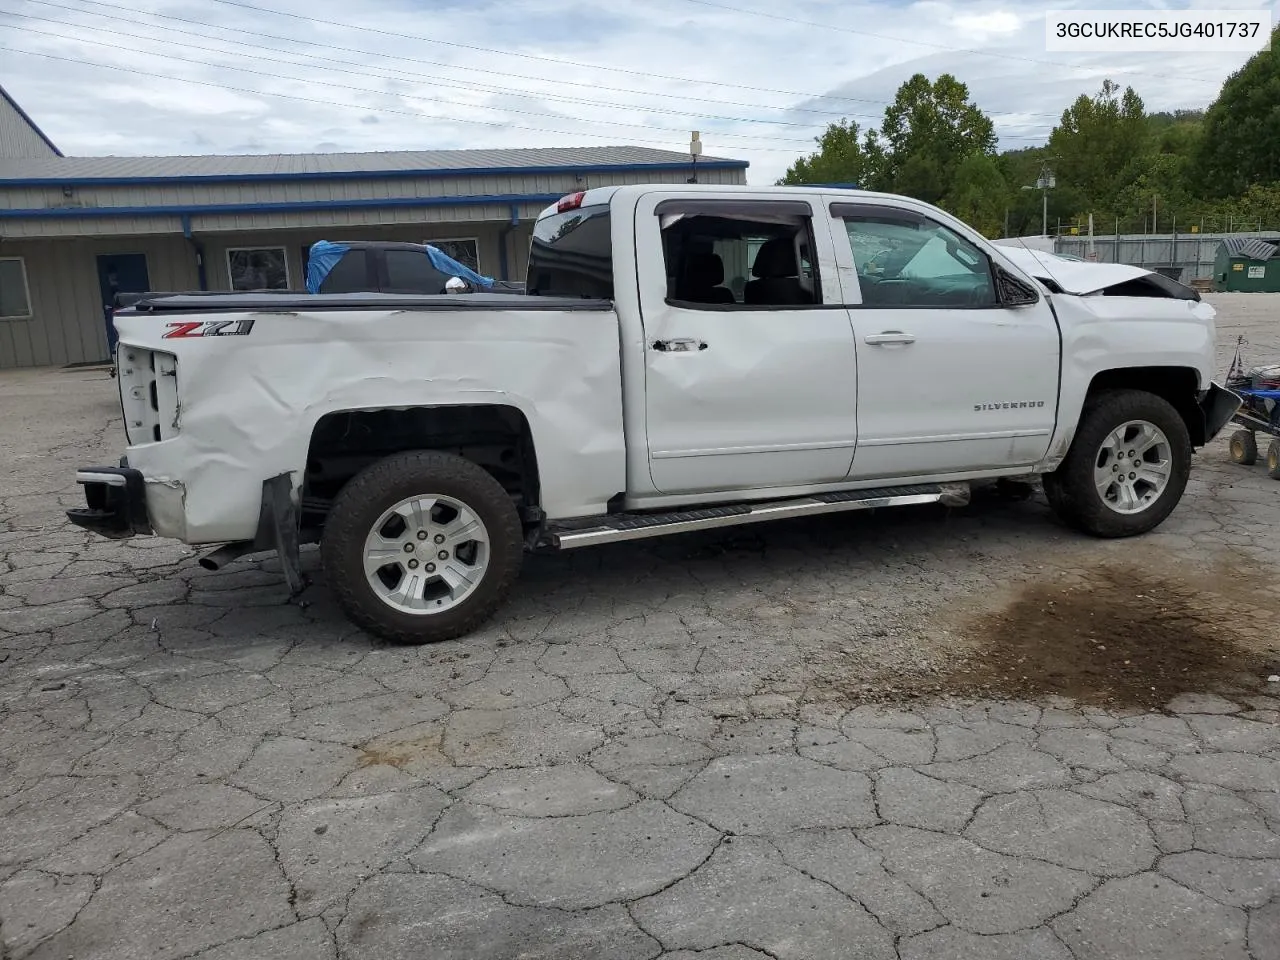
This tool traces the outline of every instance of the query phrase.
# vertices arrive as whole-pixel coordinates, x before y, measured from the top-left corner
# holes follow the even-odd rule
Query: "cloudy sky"
[[[1004,148],[1041,143],[1065,106],[1081,92],[1094,92],[1105,77],[1134,86],[1152,110],[1205,106],[1248,55],[1196,52],[1128,55],[1045,53],[1045,10],[1149,7],[1268,10],[1275,21],[1280,1],[952,0],[654,0],[633,3],[567,0],[0,0],[0,82],[67,155],[302,152],[631,143],[685,151],[691,129],[700,130],[707,154],[749,159],[751,182],[772,182],[828,122],[844,117],[875,125],[899,84],[915,72],[955,74],[994,120]]]

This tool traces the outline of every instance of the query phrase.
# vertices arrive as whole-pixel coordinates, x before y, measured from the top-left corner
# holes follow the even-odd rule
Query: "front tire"
[[[1087,400],[1075,438],[1065,460],[1057,470],[1044,478],[1047,500],[1062,520],[1072,527],[1097,537],[1114,538],[1133,536],[1152,530],[1167,518],[1181,499],[1190,473],[1191,445],[1186,425],[1174,407],[1160,396],[1138,390],[1114,390],[1099,393]]]
[[[523,556],[522,528],[513,499],[492,476],[476,464],[455,455],[427,450],[392,455],[367,467],[342,487],[327,518],[321,544],[322,560],[330,586],[348,618],[371,633],[394,643],[418,645],[453,639],[469,632],[491,617],[502,604],[521,567]]]

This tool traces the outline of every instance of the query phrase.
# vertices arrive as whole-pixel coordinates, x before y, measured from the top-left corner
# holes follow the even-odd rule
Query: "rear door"
[[[641,197],[636,212],[637,269],[645,340],[646,428],[650,474],[656,490],[669,494],[812,484],[842,480],[848,473],[856,439],[857,364],[849,314],[840,306],[828,217],[806,200],[713,199],[701,194],[696,198]]]
[[[1045,456],[1056,420],[1060,346],[1057,324],[1046,298],[1016,308],[1000,304],[991,260],[982,247],[944,223],[905,207],[860,202],[832,204],[846,297],[859,352],[859,442],[850,477],[864,479],[948,474],[1030,465]]]

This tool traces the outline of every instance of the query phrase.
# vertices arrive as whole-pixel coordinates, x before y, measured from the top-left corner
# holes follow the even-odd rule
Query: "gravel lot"
[[[1266,561],[1280,554],[1280,484],[1227,460],[1222,440],[1200,454],[1185,502],[1155,535],[1108,544],[1072,536],[1053,522],[1039,495],[1022,503],[987,494],[963,510],[926,509],[792,523],[531,559],[506,614],[474,637],[434,647],[400,650],[375,643],[343,620],[326,593],[314,551],[304,557],[315,581],[300,603],[283,604],[283,580],[271,560],[244,559],[215,574],[197,568],[187,548],[161,541],[104,542],[70,528],[61,511],[80,502],[73,469],[118,458],[122,437],[114,384],[101,370],[53,370],[0,374],[0,442],[9,469],[0,491],[0,958],[266,960],[499,958],[725,960],[779,958],[1277,960],[1280,956],[1280,683],[1280,605]],[[1218,295],[1222,371],[1241,332],[1254,362],[1280,357],[1280,296]]]

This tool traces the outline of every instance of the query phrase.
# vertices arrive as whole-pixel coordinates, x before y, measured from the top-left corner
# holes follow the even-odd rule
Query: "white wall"
[[[146,256],[151,289],[159,291],[196,290],[199,286],[195,249],[181,236],[139,236],[135,237],[25,240],[0,239],[0,258],[19,257],[24,263],[32,312],[30,319],[0,319],[0,369],[99,361],[108,358],[96,259],[99,255],[141,253]],[[331,228],[318,227],[295,231],[257,231],[196,236],[204,250],[207,284],[210,290],[230,289],[226,251],[233,247],[285,247],[292,288],[305,289],[301,250],[318,240],[397,240],[413,242],[470,238],[477,239],[481,273],[500,276],[499,236],[504,223],[463,223]],[[509,277],[523,280],[532,220],[519,225],[507,236]]]
[[[0,258],[19,257],[24,262],[32,315],[29,319],[0,319],[0,368],[58,365],[107,359],[107,345],[96,259],[98,255],[144,253],[152,289],[196,289],[197,283],[195,259],[183,238],[136,238],[24,241],[0,240]]]

